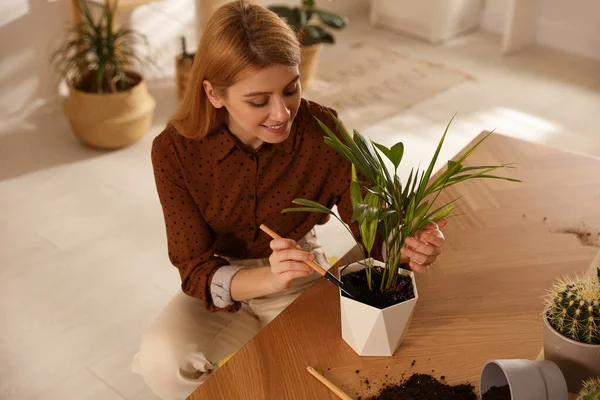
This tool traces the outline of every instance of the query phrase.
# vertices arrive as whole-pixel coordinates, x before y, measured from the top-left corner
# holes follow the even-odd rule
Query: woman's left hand
[[[437,225],[431,224],[425,226],[416,232],[414,236],[406,239],[405,244],[401,251],[402,256],[401,263],[408,263],[412,270],[418,272],[422,272],[426,271],[428,267],[436,261],[438,255],[442,253],[442,248],[445,242],[445,238],[440,229],[444,227],[447,223],[446,219],[437,220]]]

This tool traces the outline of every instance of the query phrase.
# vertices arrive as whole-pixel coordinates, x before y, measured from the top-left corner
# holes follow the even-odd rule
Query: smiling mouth
[[[266,127],[270,129],[280,129],[284,127],[287,123],[287,121],[279,125],[262,125],[262,126]]]

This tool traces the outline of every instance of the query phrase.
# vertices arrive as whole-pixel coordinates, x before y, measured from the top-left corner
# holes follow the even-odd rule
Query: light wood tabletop
[[[393,357],[359,357],[341,338],[339,294],[335,286],[321,278],[191,395],[190,399],[245,399],[338,399],[331,391],[306,371],[311,366],[354,399],[375,395],[385,382],[396,382],[417,372],[445,378],[449,384],[472,383],[478,391],[480,371],[485,362],[490,359],[515,358],[536,359],[542,345],[542,298],[556,277],[587,271],[600,247],[600,160],[566,152],[494,133],[471,155],[466,164],[481,165],[516,163],[516,169],[502,171],[503,175],[519,178],[523,183],[513,183],[497,180],[468,181],[447,189],[437,201],[448,201],[463,194],[463,204],[458,211],[467,214],[450,220],[443,230],[447,240],[444,251],[431,271],[416,277],[420,297],[405,341]],[[357,256],[355,248],[333,267],[340,266]]]

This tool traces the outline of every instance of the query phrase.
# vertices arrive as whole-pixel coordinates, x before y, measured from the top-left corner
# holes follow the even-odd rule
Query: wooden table
[[[468,181],[448,189],[440,200],[448,200],[462,193],[466,202],[460,209],[467,215],[451,219],[444,231],[448,242],[433,271],[416,276],[420,297],[406,339],[393,357],[360,357],[341,339],[339,295],[335,287],[325,280],[319,280],[199,388],[189,399],[308,399],[338,399],[330,391],[307,372],[306,367],[312,366],[354,398],[375,395],[384,382],[396,381],[415,372],[444,376],[449,384],[470,382],[478,389],[481,368],[487,360],[503,358],[535,359],[542,345],[542,297],[555,277],[587,270],[599,250],[600,206],[600,160],[569,153],[495,134],[488,138],[468,160],[470,164],[486,165],[516,162],[517,169],[504,171],[506,175],[522,179],[522,183],[487,180]],[[586,245],[575,234],[561,233],[562,229],[580,230]],[[349,253],[338,265],[354,257]]]

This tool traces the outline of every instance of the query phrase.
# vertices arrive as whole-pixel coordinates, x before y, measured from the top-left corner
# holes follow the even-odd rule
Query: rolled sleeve
[[[214,274],[210,286],[210,290],[213,304],[219,308],[227,308],[235,304],[231,296],[231,283],[235,274],[245,267],[230,265],[221,266]]]

